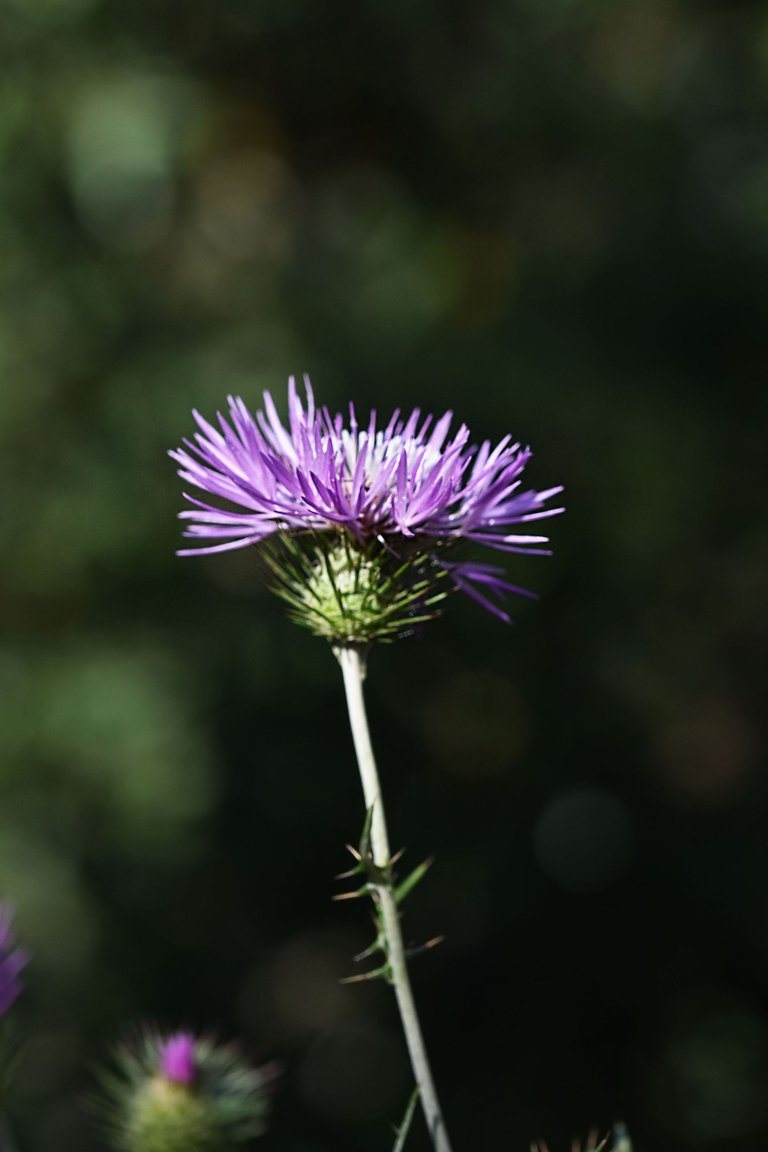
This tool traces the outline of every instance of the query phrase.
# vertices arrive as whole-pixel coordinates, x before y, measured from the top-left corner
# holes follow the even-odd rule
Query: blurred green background
[[[192,431],[191,407],[212,415],[232,390],[256,407],[266,386],[283,400],[288,373],[308,371],[324,403],[455,409],[481,439],[511,433],[535,447],[531,483],[567,485],[568,516],[552,523],[554,559],[512,558],[511,577],[541,593],[540,604],[519,601],[509,629],[459,598],[425,636],[375,654],[367,684],[395,843],[438,862],[407,908],[410,939],[446,933],[446,943],[414,964],[414,979],[456,1149],[513,1151],[544,1135],[552,1148],[623,1115],[641,1152],[751,1152],[768,1144],[768,796],[759,736],[768,600],[763,486],[768,286],[768,11],[763,3],[656,0],[449,0],[445,4],[314,0],[0,0],[0,420],[2,491],[0,706],[0,896],[17,904],[19,931],[34,955],[16,1022],[29,1039],[12,1106],[22,1152],[88,1152],[99,1147],[80,1105],[105,1048],[136,1020],[208,1028],[285,1067],[266,1152],[387,1151],[410,1088],[388,989],[338,985],[370,931],[365,907],[330,903],[363,815],[337,668],[327,647],[291,626],[261,584],[254,554],[176,560],[181,485],[164,453]],[[419,1125],[408,1148],[428,1147]]]

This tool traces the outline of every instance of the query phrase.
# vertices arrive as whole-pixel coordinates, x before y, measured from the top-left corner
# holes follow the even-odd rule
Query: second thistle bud
[[[159,1069],[135,1095],[127,1122],[126,1143],[130,1148],[141,1149],[145,1152],[174,1152],[183,1148],[191,1152],[215,1152],[217,1141],[216,1123],[204,1098],[198,1094],[195,1085],[197,1078],[194,1037],[187,1033],[178,1033],[162,1043],[159,1053]]]
[[[8,905],[0,902],[0,1018],[4,1015],[19,995],[22,989],[20,974],[28,959],[26,953],[16,947],[12,927],[12,911]]]
[[[247,1066],[234,1050],[181,1031],[165,1039],[153,1034],[144,1035],[138,1043],[117,1053],[120,1075],[104,1076],[106,1095],[98,1109],[107,1121],[114,1147],[122,1152],[227,1152],[262,1131],[266,1106],[265,1088],[271,1075]]]
[[[5,1017],[8,1012],[22,991],[21,973],[28,961],[27,953],[17,947],[12,927],[13,914],[9,906],[0,901],[0,1100],[11,1082],[18,1056],[18,1050],[12,1027]],[[0,1132],[0,1144],[3,1136]]]

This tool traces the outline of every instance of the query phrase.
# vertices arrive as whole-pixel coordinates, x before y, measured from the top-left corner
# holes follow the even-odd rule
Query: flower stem
[[[374,889],[381,916],[381,922],[386,942],[390,971],[412,1067],[425,1117],[435,1152],[452,1152],[434,1083],[409,979],[397,905],[391,884],[375,884]],[[390,868],[391,856],[380,784],[369,733],[363,690],[365,664],[359,648],[343,647],[336,650],[343,676],[351,728],[367,810],[372,813],[370,838],[373,864],[386,874]]]

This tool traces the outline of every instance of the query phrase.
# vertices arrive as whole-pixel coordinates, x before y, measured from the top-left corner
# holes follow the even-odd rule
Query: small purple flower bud
[[[16,946],[11,926],[12,918],[12,911],[7,905],[0,903],[0,1018],[4,1015],[19,995],[22,989],[20,973],[28,961],[28,955]]]
[[[165,1037],[152,1030],[139,1032],[115,1051],[116,1069],[104,1069],[100,1092],[92,1100],[93,1111],[108,1131],[112,1147],[123,1152],[225,1152],[234,1152],[237,1145],[247,1144],[264,1130],[268,1103],[267,1086],[276,1073],[270,1066],[260,1069],[250,1067],[234,1048],[215,1043],[211,1038],[180,1030]]]
[[[160,1052],[160,1068],[163,1076],[170,1081],[182,1084],[190,1084],[196,1079],[197,1073],[195,1054],[195,1037],[189,1033],[181,1032],[173,1035],[163,1042]]]

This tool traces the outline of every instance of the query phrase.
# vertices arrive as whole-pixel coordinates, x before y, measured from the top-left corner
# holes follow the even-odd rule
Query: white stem
[[[435,1152],[451,1152],[451,1147],[437,1096],[409,979],[397,905],[390,885],[377,885],[376,892],[384,933],[386,938],[391,975],[411,1062],[425,1117]],[[352,733],[367,810],[372,811],[371,834],[371,849],[374,865],[386,870],[391,859],[383,801],[368,725],[363,692],[365,665],[359,650],[354,648],[341,648],[336,651],[342,670]]]

